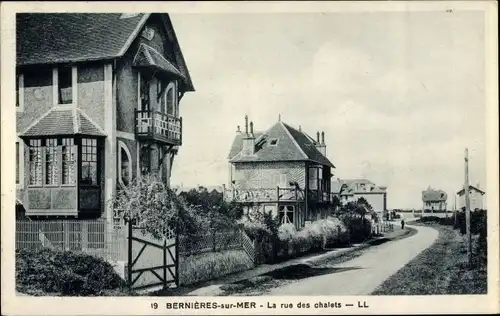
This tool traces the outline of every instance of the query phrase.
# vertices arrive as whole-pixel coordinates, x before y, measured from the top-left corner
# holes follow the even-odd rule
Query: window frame
[[[18,71],[16,71],[16,112],[24,112],[24,74]]]
[[[101,179],[100,157],[102,149],[100,145],[99,139],[95,137],[83,137],[79,139],[78,146],[79,150],[78,151],[78,177],[77,182],[79,187],[96,187],[94,188],[100,187]],[[91,164],[91,163],[95,163],[96,173],[96,183],[94,184],[83,183],[82,180],[83,172],[83,168],[84,162]],[[90,154],[91,156],[95,155],[95,160],[84,160],[84,154],[88,155]],[[84,147],[93,149],[95,146],[95,153],[91,149],[91,153],[85,152],[83,149]],[[83,140],[90,140],[91,144],[84,144]],[[95,140],[95,145],[91,143]]]
[[[17,151],[17,158],[16,156],[17,161],[16,168],[17,168],[16,173],[16,177],[18,176],[19,180],[18,182],[16,178],[16,188],[19,189],[24,187],[24,164],[25,160],[24,158],[25,148],[25,144],[23,140],[21,138],[17,137],[16,142],[18,150]]]
[[[166,114],[174,117],[178,117],[178,115],[176,105],[176,91],[177,91],[175,82],[172,81],[168,83],[163,95],[163,106],[164,114]],[[172,101],[172,113],[168,113],[168,103],[169,99]],[[169,91],[172,91],[172,96],[169,98]]]
[[[54,67],[52,73],[52,81],[53,91],[52,95],[53,99],[53,106],[63,107],[74,106],[77,102],[77,91],[78,93],[77,86],[78,82],[77,81],[77,77],[78,73],[77,66],[66,66],[71,68],[71,89],[72,99],[70,103],[60,103],[59,79],[59,69],[65,66],[57,65],[59,66]]]
[[[293,205],[279,205],[278,210],[278,216],[280,219],[280,225],[287,224],[289,224],[296,225],[295,206]],[[288,215],[290,213],[292,214],[292,218],[291,221],[286,221],[288,220],[283,221],[283,219],[287,219],[290,220],[290,216],[289,218]],[[283,217],[281,217],[281,213],[283,212]],[[291,209],[291,210],[289,209],[290,207]]]
[[[55,137],[51,137],[49,138],[45,138],[42,142],[42,147],[44,148],[43,153],[43,170],[42,168],[43,174],[42,176],[43,180],[43,187],[60,187],[61,182],[62,171],[59,165],[59,163],[62,167],[62,160],[58,158],[60,158],[59,138]],[[48,160],[49,150],[53,150],[52,157],[52,164],[53,172],[55,172],[55,177],[53,174],[52,178],[56,178],[55,179],[54,183],[47,183],[48,178]],[[55,145],[47,145],[51,139],[55,141]]]
[[[122,154],[122,150],[124,151],[129,161],[128,169],[129,175],[129,184],[132,182],[133,178],[132,169],[133,171],[132,164],[132,157],[127,145],[122,141],[118,141],[118,166],[119,170],[118,175],[118,179],[119,183],[123,186],[128,186],[123,182],[122,169],[122,163],[123,159]]]

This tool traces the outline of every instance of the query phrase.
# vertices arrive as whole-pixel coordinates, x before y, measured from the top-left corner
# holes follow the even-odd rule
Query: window
[[[45,158],[45,184],[50,185],[55,185],[58,183],[57,178],[58,174],[57,165],[57,139],[46,139]]]
[[[29,180],[30,185],[42,185],[42,147],[41,140],[30,140],[29,156],[30,178],[30,182]]]
[[[175,84],[171,82],[167,87],[165,95],[165,113],[169,114],[170,115],[176,115],[175,110]]]
[[[279,215],[280,223],[283,224],[289,223],[292,224],[294,223],[294,206],[280,206],[279,209]]]
[[[119,161],[120,165],[119,180],[120,184],[127,186],[131,181],[132,171],[131,160],[131,156],[129,151],[127,147],[124,143],[120,141],[119,144]]]
[[[24,105],[24,75],[16,70],[16,110],[19,111],[23,111]]]
[[[317,190],[318,188],[318,169],[316,168],[309,168],[309,189],[313,190]]]
[[[151,169],[151,152],[149,147],[142,147],[140,153],[140,166],[141,174],[144,175],[150,173]]]
[[[98,185],[97,172],[97,139],[91,139],[83,138],[81,147],[82,149],[82,160],[80,184],[87,185]]]
[[[279,175],[279,179],[278,186],[282,188],[284,188],[288,187],[287,178],[287,174],[285,173],[283,173]]]
[[[15,155],[16,153],[16,184],[19,184],[20,182],[20,146],[19,142],[16,142]]]
[[[59,67],[57,72],[58,94],[58,100],[59,104],[70,104],[73,102],[72,79],[72,67]]]
[[[139,72],[139,84],[140,104],[140,109],[143,110],[149,110],[149,106],[150,102],[149,97],[149,93],[150,87],[149,82],[145,76],[142,76]]]
[[[75,184],[75,179],[76,179],[75,175],[76,153],[76,148],[74,145],[74,140],[71,138],[63,138],[62,141],[62,184]]]

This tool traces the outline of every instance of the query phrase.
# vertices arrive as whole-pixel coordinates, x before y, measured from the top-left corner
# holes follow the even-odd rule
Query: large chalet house
[[[226,199],[242,203],[247,212],[257,209],[279,216],[281,223],[292,223],[299,229],[308,222],[326,216],[326,211],[332,204],[332,196],[330,192],[330,181],[334,166],[326,156],[326,146],[324,142],[324,133],[317,133],[316,141],[300,129],[296,129],[280,120],[264,132],[253,131],[253,122],[248,123],[248,117],[245,115],[245,130],[241,131],[239,127],[229,153],[229,182],[225,192]]]
[[[121,185],[127,185],[134,177],[146,173],[156,174],[168,185],[175,154],[182,143],[182,120],[179,109],[179,103],[185,92],[195,91],[168,14],[75,14],[71,13],[27,14],[17,14],[17,61],[16,65],[17,81],[17,107],[16,177],[18,202],[23,205],[27,217],[38,219],[52,218],[105,219],[109,224],[115,216],[111,205],[107,202]]]
[[[429,186],[426,190],[422,191],[423,212],[443,212],[447,210],[447,194],[445,191],[438,189],[434,189]]]
[[[377,215],[379,219],[383,220],[387,212],[387,187],[377,185],[373,182],[367,179],[337,179],[336,181],[332,181],[332,193],[338,197],[339,201],[343,204],[356,201],[362,197],[369,203],[373,210]]]

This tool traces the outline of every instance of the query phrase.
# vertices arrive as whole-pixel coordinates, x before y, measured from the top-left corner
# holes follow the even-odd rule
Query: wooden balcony
[[[224,194],[224,198],[228,201],[234,201],[244,203],[262,203],[269,202],[267,203],[288,202],[299,202],[304,201],[304,191],[300,189],[296,188],[283,188],[278,187],[274,188],[269,188],[247,189],[229,189],[225,190]]]
[[[320,190],[310,190],[309,201],[319,203],[332,203],[334,195],[333,193],[328,192]]]
[[[153,140],[174,145],[182,145],[182,118],[178,118],[171,115],[155,111],[149,111],[135,110],[136,124],[136,135],[138,139],[144,139]]]

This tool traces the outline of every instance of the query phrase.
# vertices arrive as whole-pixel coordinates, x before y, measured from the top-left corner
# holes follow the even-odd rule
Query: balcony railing
[[[298,188],[283,188],[278,187],[274,188],[268,188],[246,189],[236,189],[238,188],[224,190],[224,196],[227,201],[246,202],[296,202],[304,200],[304,191]]]
[[[177,145],[181,145],[182,141],[182,118],[178,118],[171,115],[155,111],[143,111],[135,110],[136,124],[136,136],[144,138],[149,138]]]

